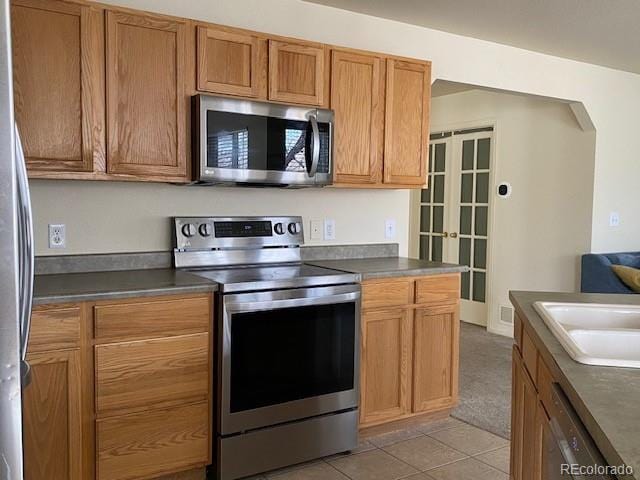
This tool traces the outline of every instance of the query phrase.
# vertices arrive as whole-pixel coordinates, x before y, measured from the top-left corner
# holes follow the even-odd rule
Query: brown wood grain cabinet
[[[80,357],[77,331],[67,326],[79,324],[79,305],[66,305],[58,307],[35,307],[31,335],[36,340],[29,347],[27,359],[31,366],[31,382],[23,392],[23,411],[25,478],[29,480],[40,480],[46,478],[61,480],[82,480],[82,430],[83,412],[81,407],[82,391],[82,383]],[[46,338],[52,339],[50,351],[44,348]],[[58,331],[58,326],[62,326],[62,331]]]
[[[189,176],[187,156],[188,143],[187,90],[185,74],[188,44],[187,39],[189,25],[184,21],[120,11],[106,11],[106,22],[107,150],[107,173],[126,174],[148,178],[162,178],[168,181],[187,181]]]
[[[411,409],[411,387],[410,383],[412,354],[411,349],[412,323],[410,313],[405,309],[398,309],[365,311],[362,317],[362,338],[361,361],[362,362],[360,419],[361,425],[382,423],[408,414]]]
[[[454,303],[415,309],[414,328],[413,327],[414,341],[413,370],[413,412],[434,411],[455,406],[458,400],[459,327],[459,308],[458,303]]]
[[[198,25],[197,30],[197,87],[199,91],[261,99],[267,99],[267,40],[255,34],[225,27]]]
[[[24,391],[24,441],[26,479],[31,480],[51,479],[60,480],[143,480],[203,467],[211,463],[211,435],[213,344],[211,337],[213,317],[213,296],[199,293],[81,303],[38,306],[34,308],[28,358],[32,368],[32,382]]]
[[[325,45],[294,40],[281,40],[269,39],[269,81],[268,98],[273,101],[308,105],[327,106],[328,102],[329,62],[329,48]]]
[[[335,114],[334,127],[334,178],[337,183],[374,184],[382,182],[383,160],[385,61],[380,56],[353,52],[348,50],[333,49],[331,55],[331,100],[330,105]]]
[[[363,282],[362,291],[361,390],[360,413],[360,427],[365,428],[425,413],[445,412],[456,405],[458,398],[459,314],[458,292],[454,299],[437,296],[429,303],[416,303],[417,291],[425,294],[429,287],[435,293],[447,290],[453,279],[459,292],[459,274],[424,277],[404,277],[367,280]]]
[[[537,378],[527,364],[517,343],[513,345],[512,364],[512,397],[510,477],[513,480],[541,480],[546,478],[543,471],[544,459],[543,437],[549,425],[545,404],[550,402],[550,391],[554,380],[550,370],[542,359],[532,341],[530,347],[530,354],[536,358]],[[525,340],[530,336],[520,324],[520,332]]]
[[[104,96],[104,36],[103,13],[101,8],[55,0],[12,0],[11,7],[15,114],[30,174],[64,172],[91,172],[105,161]]]
[[[384,182],[389,184],[410,185],[420,186],[425,184],[428,166],[429,120],[431,77],[431,66],[429,62],[410,61],[391,58],[387,60],[386,75],[386,98],[384,148]]]

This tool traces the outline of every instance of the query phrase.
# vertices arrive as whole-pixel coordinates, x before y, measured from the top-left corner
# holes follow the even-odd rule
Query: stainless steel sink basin
[[[579,363],[595,365],[640,368],[640,306],[593,304],[544,302],[535,302],[534,307],[570,356]]]

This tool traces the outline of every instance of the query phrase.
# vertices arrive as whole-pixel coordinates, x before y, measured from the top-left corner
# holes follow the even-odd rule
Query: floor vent
[[[500,306],[500,320],[505,323],[509,324],[513,324],[513,308],[509,306]]]

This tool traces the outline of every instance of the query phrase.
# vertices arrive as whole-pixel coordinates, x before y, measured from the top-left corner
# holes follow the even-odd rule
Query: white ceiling
[[[322,4],[462,35],[491,41],[558,56],[633,72],[640,73],[640,0],[403,0],[304,0],[314,3]]]

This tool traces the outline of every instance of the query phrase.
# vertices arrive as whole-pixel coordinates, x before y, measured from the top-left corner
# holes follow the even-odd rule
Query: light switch
[[[394,219],[386,219],[385,222],[385,238],[388,239],[394,239],[396,236],[396,220]]]
[[[311,220],[310,237],[313,240],[322,240],[323,236],[323,222],[320,220]]]

